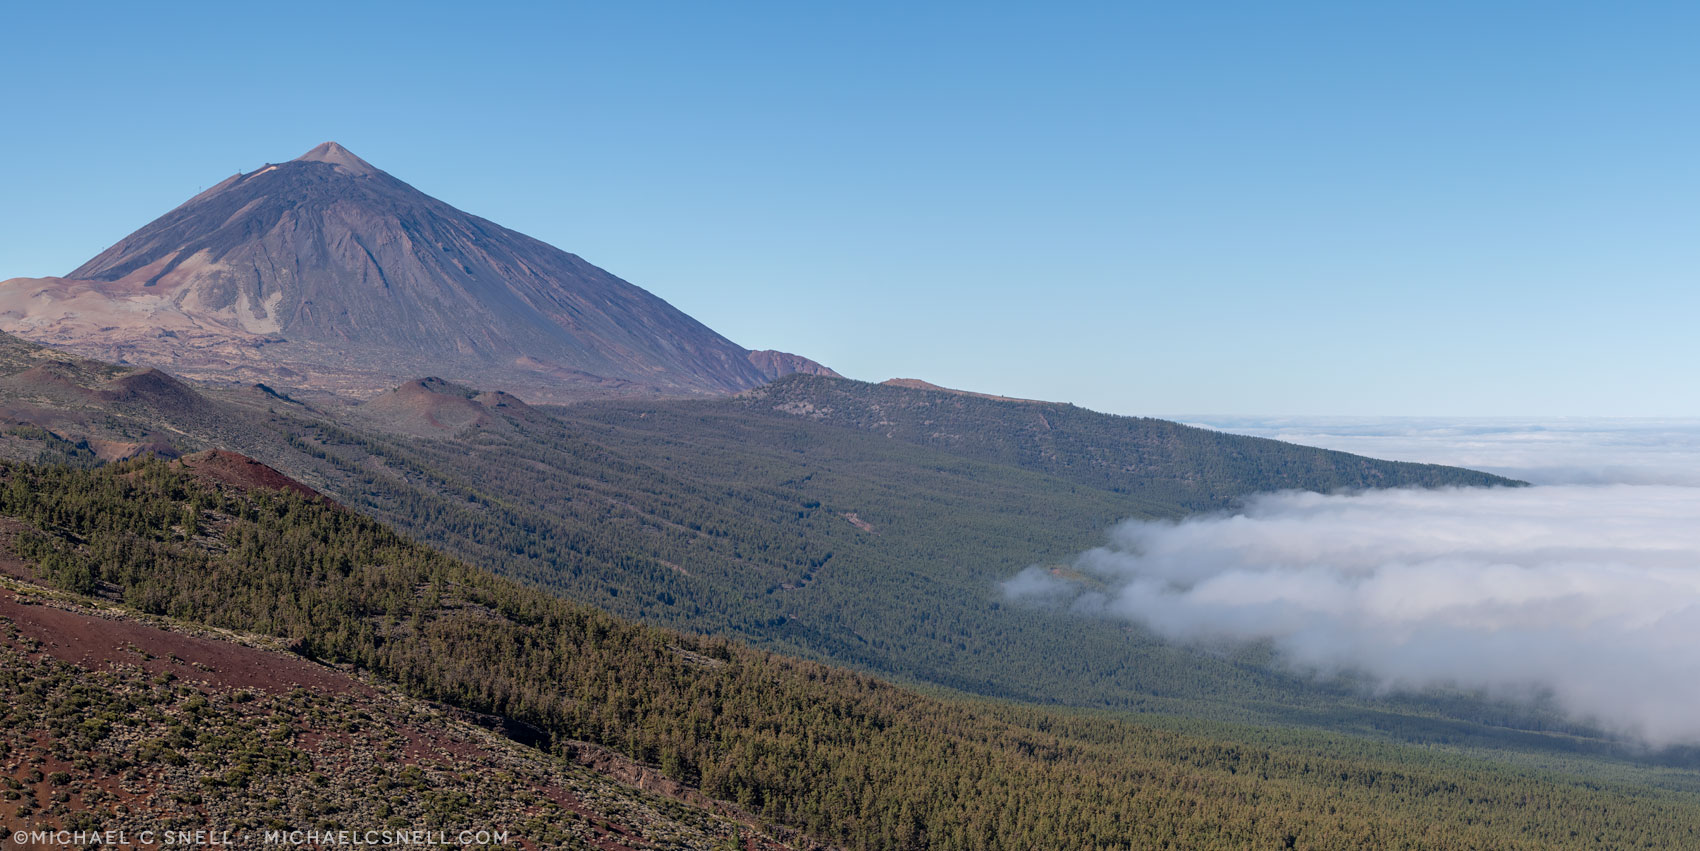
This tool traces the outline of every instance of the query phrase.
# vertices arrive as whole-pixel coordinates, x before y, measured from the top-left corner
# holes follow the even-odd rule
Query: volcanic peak
[[[315,147],[293,161],[298,162],[320,162],[338,166],[356,175],[370,175],[380,173],[380,170],[356,155],[335,141],[327,141]]]
[[[134,232],[64,277],[0,282],[0,328],[91,357],[161,366],[192,380],[251,383],[369,397],[421,374],[436,373],[470,386],[503,388],[533,401],[564,402],[609,395],[693,396],[737,393],[791,372],[824,370],[819,364],[789,354],[747,351],[651,293],[560,249],[452,207],[379,170],[336,142],[324,142],[296,160],[233,176]]]

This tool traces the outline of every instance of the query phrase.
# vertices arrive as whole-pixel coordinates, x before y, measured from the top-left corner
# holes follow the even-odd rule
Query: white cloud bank
[[[1112,529],[1109,545],[1079,555],[1071,567],[1093,583],[1034,566],[1004,584],[1011,596],[1052,600],[1088,613],[1129,618],[1175,641],[1270,641],[1292,665],[1322,671],[1361,670],[1390,688],[1415,689],[1448,683],[1504,696],[1547,695],[1568,713],[1656,745],[1700,742],[1700,487],[1614,484],[1501,489],[1403,490],[1344,495],[1285,493],[1256,498],[1241,512],[1170,523],[1129,522]]]
[[[1420,418],[1250,418],[1190,417],[1185,421],[1209,428],[1383,458],[1463,466],[1509,476],[1540,484],[1596,484],[1615,483],[1700,485],[1700,419],[1658,419],[1570,418],[1537,421],[1496,418],[1468,420]]]

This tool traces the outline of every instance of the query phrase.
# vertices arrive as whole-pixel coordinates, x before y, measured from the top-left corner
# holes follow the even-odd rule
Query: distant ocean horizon
[[[1383,459],[1462,466],[1543,485],[1572,484],[1659,484],[1700,486],[1700,418],[1624,418],[1590,417],[1536,418],[1490,417],[1485,418],[1286,416],[1274,417],[1197,415],[1174,417],[1177,421],[1206,428],[1349,452]]]

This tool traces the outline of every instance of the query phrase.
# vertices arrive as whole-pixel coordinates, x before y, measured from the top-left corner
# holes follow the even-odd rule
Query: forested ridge
[[[722,403],[878,434],[890,439],[1049,474],[1095,488],[1138,496],[1194,511],[1226,508],[1250,493],[1293,489],[1323,492],[1380,487],[1502,486],[1523,484],[1502,477],[1455,467],[1392,461],[1204,429],[1156,418],[1108,415],[1065,403],[1007,400],[947,390],[876,384],[835,377],[793,374]]]
[[[1700,840],[1700,807],[1691,790],[1521,768],[1447,752],[1313,733],[1138,724],[1125,718],[922,695],[854,672],[634,623],[485,573],[418,545],[351,511],[288,492],[215,490],[162,461],[140,461],[93,470],[7,466],[0,473],[0,514],[23,523],[13,547],[59,588],[114,597],[143,612],[278,636],[308,656],[370,672],[418,696],[533,724],[556,750],[580,740],[605,744],[770,819],[853,848],[1569,848],[1690,847]]]
[[[441,382],[414,382],[379,405],[314,407],[267,388],[197,388],[0,337],[0,400],[71,435],[88,428],[127,446],[224,447],[246,452],[433,547],[557,595],[651,624],[742,639],[768,650],[850,666],[877,675],[1016,700],[1356,730],[1397,739],[1599,749],[1600,741],[1514,735],[1504,727],[1593,735],[1590,730],[1550,713],[1484,703],[1471,695],[1375,697],[1349,683],[1319,682],[1282,670],[1257,651],[1222,656],[1170,645],[1135,627],[1006,601],[998,584],[1031,564],[1056,565],[1101,542],[1104,530],[1126,518],[1172,518],[1268,487],[1467,483],[1498,480],[1458,469],[1394,463],[1052,405],[1000,402],[935,392],[831,380],[779,382],[788,411],[751,398],[713,401],[601,403],[546,410]],[[0,452],[80,465],[93,462],[89,441],[61,439],[40,426],[0,436]],[[1090,470],[1116,443],[1146,466],[1115,474],[1151,483],[1145,496],[1102,477],[1043,468],[1051,463]],[[973,444],[1008,439],[1009,452],[891,437],[894,428],[919,434],[930,423]],[[876,409],[882,430],[839,421],[841,414]],[[1224,453],[1195,471],[1177,460]],[[798,415],[808,405],[840,412],[830,418]],[[1052,429],[1039,437],[1034,412],[1048,412]]]

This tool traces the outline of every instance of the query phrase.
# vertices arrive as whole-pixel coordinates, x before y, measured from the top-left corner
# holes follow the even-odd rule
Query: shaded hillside
[[[80,357],[0,334],[0,456],[28,459],[40,457],[73,463],[120,460],[142,454],[173,456],[181,450],[187,431],[222,434],[220,406],[170,375],[147,367],[122,367]]]
[[[1067,404],[1012,400],[940,388],[910,379],[876,384],[822,376],[794,375],[742,394],[737,401],[751,408],[867,432],[960,455],[1054,475],[1087,486],[1169,502],[1190,509],[1222,508],[1249,492],[1294,489],[1323,492],[1361,488],[1513,485],[1518,483],[1497,476],[1453,467],[1377,460],[1345,453],[1207,430],[1156,419],[1102,414]]]
[[[0,284],[0,324],[15,333],[94,356],[161,366],[190,377],[312,388],[366,395],[428,372],[523,392],[529,397],[559,400],[601,395],[726,393],[750,387],[789,371],[825,369],[793,354],[748,352],[655,296],[567,252],[451,207],[370,165],[332,141],[290,161],[231,176],[117,243],[63,278],[17,279]]]
[[[476,533],[430,538],[498,569],[625,615],[691,628],[734,633],[788,652],[800,652],[918,681],[1017,700],[1312,724],[1423,738],[1433,714],[1489,726],[1464,734],[1490,739],[1506,726],[1590,731],[1542,713],[1480,703],[1454,694],[1445,698],[1373,697],[1349,683],[1317,680],[1281,669],[1257,651],[1227,656],[1173,646],[1135,626],[1009,603],[999,585],[1029,565],[1059,564],[1102,542],[1106,529],[1123,519],[1181,518],[1189,509],[1172,501],[1136,496],[781,412],[763,411],[739,399],[709,402],[591,403],[551,410],[566,427],[538,444],[566,449],[578,441],[642,465],[596,481],[613,493],[658,480],[664,493],[703,494],[735,510],[723,524],[683,529],[655,522],[630,526],[626,539],[659,559],[623,558],[617,571],[548,569],[557,556],[540,544],[520,553],[465,549]],[[502,502],[550,541],[561,519],[596,509],[569,480],[540,471],[569,469],[568,462],[509,448],[484,455],[480,494],[523,480],[528,499]],[[450,463],[452,448],[442,445],[399,446],[430,469]],[[1320,451],[1264,441],[1301,459]],[[1387,463],[1395,473],[1428,467]],[[656,504],[642,495],[626,504]],[[1247,481],[1235,496],[1257,490]]]
[[[230,401],[251,398],[252,403],[310,410],[262,386],[219,392],[204,391],[153,368],[118,366],[56,350],[0,333],[0,457],[84,465],[144,455],[173,456],[202,449],[232,447],[269,458],[287,449],[287,439],[266,429],[269,414],[258,414]]]
[[[1098,543],[1104,530],[1121,519],[1181,516],[1184,505],[1084,485],[1071,480],[751,406],[746,402],[601,403],[551,410],[437,381],[418,381],[360,406],[316,408],[260,387],[196,391],[196,402],[173,415],[137,400],[53,409],[68,425],[58,432],[32,425],[0,442],[13,458],[92,462],[87,437],[164,436],[174,453],[225,447],[253,456],[348,505],[497,573],[634,619],[706,633],[736,636],[767,647],[915,681],[1022,700],[1298,722],[1422,739],[1436,715],[1467,721],[1465,735],[1491,739],[1506,725],[1589,732],[1542,715],[1466,699],[1372,698],[1347,684],[1319,683],[1272,667],[1259,655],[1227,658],[1172,646],[1124,625],[1006,604],[998,584],[1031,564],[1053,563]],[[17,369],[53,354],[27,343],[13,343]]]
[[[1700,829],[1693,776],[1630,772],[1617,778],[1502,765],[1461,754],[1331,737],[1206,725],[1154,727],[1112,718],[926,697],[845,671],[634,624],[490,576],[418,547],[358,515],[284,491],[213,491],[159,461],[93,471],[0,469],[0,514],[17,524],[21,567],[63,587],[104,592],[143,612],[269,636],[316,660],[353,665],[412,695],[531,726],[553,752],[598,742],[720,800],[853,848],[971,849],[1116,847],[1505,848],[1684,847]],[[259,717],[225,707],[235,698],[190,696],[131,678],[138,703],[153,695],[162,748],[206,750],[199,806],[231,800],[225,789],[280,788],[310,749],[268,746],[276,729],[335,719],[353,743],[369,738],[402,749],[409,726],[385,732],[387,716],[360,717],[333,701],[266,702]],[[15,724],[46,724],[122,698],[76,690],[80,674],[56,667],[64,686],[18,677],[8,664],[0,684],[58,710],[41,713],[27,699],[6,709]],[[99,725],[65,723],[72,758],[100,747]],[[206,741],[179,733],[172,714],[197,710],[215,715]],[[444,800],[413,793],[421,773],[395,773],[412,807]],[[69,787],[70,772],[26,777],[35,809],[41,782]],[[12,638],[19,657],[40,652],[25,639]]]

